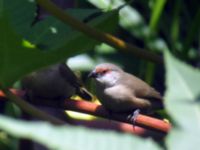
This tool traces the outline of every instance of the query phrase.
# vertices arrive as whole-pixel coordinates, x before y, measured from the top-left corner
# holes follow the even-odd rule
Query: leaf
[[[23,46],[22,44],[22,40],[13,30],[8,22],[7,17],[6,19],[5,14],[0,19],[0,34],[1,32],[0,39],[0,83],[4,85],[5,86],[9,86],[25,72],[25,69],[30,72],[29,66],[32,66],[29,64],[31,59],[32,61],[31,63],[38,63],[37,60],[40,64],[40,60],[43,56],[39,50],[35,48],[28,48]],[[38,60],[34,59],[33,58],[39,57],[38,58]]]
[[[51,16],[46,16],[43,20],[39,21],[34,25],[32,25],[33,20],[35,15],[36,5],[34,2],[26,0],[21,0],[13,2],[11,1],[13,0],[7,0],[5,4],[14,28],[15,28],[18,33],[23,34],[21,35],[32,43],[44,49],[54,49],[58,48],[71,38],[72,35],[77,34],[77,32],[57,19]],[[67,12],[74,17],[79,20],[82,20],[89,15],[90,15],[98,10],[95,9],[67,9]],[[17,8],[21,5],[25,6],[22,10]]]
[[[164,11],[164,7],[166,3],[166,0],[155,0],[152,10],[152,12],[150,22],[150,30],[154,32],[155,32],[155,31],[157,28],[157,26],[159,22],[160,17],[162,14],[163,9]]]
[[[149,35],[150,27],[146,25],[145,20],[145,19],[141,13],[135,7],[134,9],[134,5],[127,5],[120,10],[119,15],[119,22],[120,26],[126,30],[135,37],[139,39],[144,42],[144,39],[146,39],[150,36]],[[97,7],[101,9],[108,10],[119,7],[126,3],[126,1],[124,0],[114,0],[110,1],[104,0],[99,1],[93,0],[87,0],[91,3]],[[158,38],[147,40],[145,42],[145,43],[150,49],[155,50],[161,51],[168,49],[167,43],[160,37],[156,37]],[[153,18],[155,18],[153,22],[155,22],[153,25],[157,22],[160,16],[159,16],[156,11],[156,16]],[[164,4],[165,0],[160,1],[162,2],[157,2],[164,6]],[[162,11],[162,9],[158,10],[161,11]]]
[[[142,36],[140,35],[145,33],[141,33],[144,28],[144,20],[137,10],[128,5],[127,5],[120,10],[119,15],[119,23],[122,27],[126,29],[131,33],[134,35],[138,36]],[[117,8],[125,4],[126,2],[123,0],[115,0],[111,1],[103,0],[99,1],[93,0],[87,0],[91,3],[97,7],[103,10],[105,10],[110,11],[111,7],[112,9]]]
[[[11,119],[0,115],[0,128],[10,134],[16,137],[31,139],[46,146],[50,149],[63,150],[82,150],[84,147],[84,150],[101,150],[105,149],[114,150],[123,150],[121,149],[130,150],[134,149],[137,150],[142,150],[146,149],[151,150],[158,150],[161,148],[150,139],[142,139],[138,137],[131,136],[130,134],[122,134],[109,131],[102,130],[98,131],[85,128],[81,127],[73,127],[68,125],[62,126],[54,126],[50,124],[42,122],[28,122]]]
[[[165,100],[166,107],[174,122],[174,127],[170,133],[167,138],[167,145],[170,150],[175,150],[180,149],[182,150],[195,149],[200,146],[199,140],[200,134],[200,107],[199,103],[200,97],[200,85],[199,87],[200,79],[200,70],[194,68],[178,60],[172,56],[169,52],[165,52],[165,58],[167,74],[166,85],[167,83],[167,91],[165,95]]]
[[[79,32],[72,32],[68,35],[67,39],[64,38],[64,43],[60,44],[55,44],[54,49],[48,52],[46,51],[42,51],[33,46],[27,46],[27,44],[24,44],[24,37],[21,37],[13,27],[10,20],[8,16],[9,12],[7,11],[17,11],[14,9],[8,10],[3,4],[2,16],[1,14],[0,19],[0,51],[0,83],[6,86],[10,86],[17,80],[24,75],[32,71],[51,64],[56,63],[78,53],[88,50],[94,47],[98,42],[86,36]],[[107,31],[113,31],[113,23],[117,18],[117,12],[113,13],[110,13],[107,15],[91,21],[91,26]],[[25,0],[13,1],[13,3],[20,4],[21,1],[25,2]],[[43,38],[48,40],[48,33]],[[17,9],[23,9],[23,7],[19,7],[19,4]],[[42,44],[44,41],[37,40]],[[26,31],[28,27],[24,27]],[[37,30],[38,35],[40,30]],[[48,45],[51,47],[54,45]],[[28,16],[28,18],[32,15]],[[34,4],[29,4],[32,5]],[[46,33],[41,33],[44,34]],[[55,37],[58,38],[60,37]]]
[[[73,30],[74,29],[69,26],[68,26],[56,18],[55,18],[51,16],[50,15],[45,17],[42,21],[37,22],[35,25],[31,25],[34,19],[35,13],[36,8],[35,7],[36,4],[31,1],[25,0],[21,0],[13,2],[11,1],[13,0],[7,0],[6,3],[6,8],[8,9],[12,23],[16,30],[32,43],[35,44],[44,49],[51,49],[51,50],[59,48],[62,46],[73,37],[77,34],[77,31]],[[117,13],[104,13],[104,14],[94,19],[89,24],[93,25],[101,22],[104,22],[104,27],[105,31],[112,31],[116,28],[113,27],[116,25]],[[88,17],[97,12],[97,9],[67,9],[67,11],[66,12],[78,20],[82,21],[83,20]],[[22,10],[17,8],[21,5],[25,6]],[[113,18],[112,22],[107,23],[108,19]],[[78,41],[77,41],[75,45],[76,45]],[[27,14],[25,15],[22,14]]]
[[[180,0],[176,0],[178,1],[174,1],[173,13],[172,18],[171,27],[170,31],[171,29],[170,33],[171,31],[170,35],[171,34],[170,36],[172,40],[171,44],[174,49],[175,47],[175,46],[177,43],[179,39],[180,29],[180,19],[181,3],[182,1]]]

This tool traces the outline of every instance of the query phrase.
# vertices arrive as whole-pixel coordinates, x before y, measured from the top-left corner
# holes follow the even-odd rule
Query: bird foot
[[[127,117],[130,119],[130,120],[132,123],[134,127],[136,123],[136,120],[138,116],[140,113],[140,109],[135,109],[137,110],[134,110],[132,114]]]

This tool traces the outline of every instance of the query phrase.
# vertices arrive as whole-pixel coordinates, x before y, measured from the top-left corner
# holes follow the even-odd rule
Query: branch
[[[26,112],[30,115],[37,118],[47,121],[48,121],[54,124],[64,124],[65,122],[50,115],[49,115],[46,113],[38,109],[24,100],[18,96],[17,96],[14,94],[8,89],[1,86],[0,85],[0,89],[2,89],[1,93],[0,91],[1,96],[5,96],[11,101],[21,108],[24,112]],[[15,91],[15,93],[19,93],[16,95],[22,95],[23,93],[23,91],[19,92]]]
[[[63,109],[69,110],[76,111],[84,113],[89,114],[96,116],[114,120],[131,124],[132,126],[132,122],[131,121],[127,119],[127,115],[122,115],[118,113],[114,113],[110,114],[102,105],[100,105],[93,103],[85,101],[66,100],[63,107],[65,108]],[[164,133],[168,133],[169,129],[170,131],[171,126],[170,124],[164,121],[158,119],[143,115],[139,114],[135,121],[138,126],[157,131]]]
[[[126,127],[126,130],[130,130],[130,128],[134,128],[131,121],[127,119],[127,115],[123,115],[118,113],[113,113],[111,114],[101,105],[85,101],[67,100],[66,99],[63,105],[59,106],[62,109],[70,110],[83,113],[90,114],[96,116],[114,120],[117,121],[124,122]],[[56,124],[63,124],[64,122],[47,114],[42,111],[39,110],[22,99],[17,96],[13,94],[8,90],[3,88],[3,92],[6,94],[4,95],[0,90],[0,97],[4,97],[6,95],[10,100],[16,104],[26,112],[33,116],[43,120],[49,121]],[[168,133],[171,128],[170,124],[164,121],[158,119],[143,115],[139,114],[137,118],[136,119],[136,125],[143,128],[151,130],[161,132],[159,133],[164,134]],[[11,90],[18,95],[22,95],[23,91],[17,90]],[[133,132],[137,134],[141,134],[141,128],[139,128]],[[55,105],[51,103],[52,104],[48,105],[54,107]],[[45,103],[42,104],[45,105]]]
[[[108,113],[102,106],[87,102],[81,101],[70,100],[66,100],[64,104],[64,105],[59,106],[63,109],[65,108],[69,110],[72,110],[85,113],[88,113],[92,115],[96,115],[102,117],[108,118],[109,120],[109,124],[105,121],[100,123],[99,121],[97,126],[95,123],[97,121],[91,121],[87,122],[87,121],[74,120],[70,120],[70,123],[75,124],[82,124],[82,125],[95,128],[114,129],[118,131],[130,133],[138,135],[145,137],[149,137],[150,136],[154,138],[155,139],[162,139],[166,134],[163,132],[154,132],[151,130],[136,126],[134,126],[131,124],[125,123],[115,122],[111,120],[112,118]],[[17,105],[24,111],[37,118],[44,120],[49,121],[55,124],[63,124],[63,122],[59,120],[60,121],[55,121],[55,117],[52,121],[52,117],[48,115],[49,116],[42,117],[43,111],[42,114],[40,110],[32,111],[32,108],[29,107],[30,104],[16,96],[24,96],[25,92],[21,90],[11,89],[9,92],[9,94],[4,94],[1,90],[0,93],[0,101],[3,100],[7,100],[6,97],[11,98],[12,103],[13,102]],[[55,106],[54,104],[46,103],[45,102],[41,103],[36,102],[37,104],[41,104],[45,106],[58,107],[58,105]],[[95,110],[98,106],[100,109],[96,113]],[[12,97],[8,96],[10,95],[10,93]],[[16,97],[12,98],[14,96]],[[33,107],[32,104],[31,107]],[[38,108],[33,108],[36,109]]]
[[[159,56],[147,50],[144,50],[131,44],[127,43],[124,41],[108,33],[105,33],[90,26],[76,19],[65,12],[50,1],[48,0],[36,0],[37,3],[44,9],[49,13],[51,14],[60,20],[64,23],[79,31],[92,38],[105,43],[114,47],[115,48],[120,50],[129,52],[133,54],[137,57],[151,61],[157,63],[163,64],[163,59]]]

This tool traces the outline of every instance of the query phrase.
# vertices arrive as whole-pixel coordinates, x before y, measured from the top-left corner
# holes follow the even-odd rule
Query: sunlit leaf
[[[84,150],[101,150],[105,149],[114,150],[123,150],[121,149],[130,150],[134,149],[137,150],[142,150],[146,149],[151,150],[160,150],[161,148],[157,145],[150,139],[143,139],[127,134],[122,134],[109,131],[99,130],[93,130],[81,127],[63,126],[54,126],[47,123],[38,122],[38,123],[31,122],[27,122],[11,119],[1,116],[0,117],[0,129],[1,129],[16,137],[31,139],[37,142],[42,144],[51,149],[64,150],[82,150],[84,147]]]
[[[170,150],[175,150],[180,149],[182,150],[195,149],[200,146],[199,140],[200,132],[200,103],[199,105],[200,99],[200,85],[199,87],[200,79],[200,70],[194,68],[178,60],[172,56],[169,52],[165,52],[165,58],[167,73],[167,78],[166,82],[167,86],[167,91],[165,96],[165,100],[166,107],[168,111],[174,122],[174,127],[170,133],[167,138],[167,145]]]

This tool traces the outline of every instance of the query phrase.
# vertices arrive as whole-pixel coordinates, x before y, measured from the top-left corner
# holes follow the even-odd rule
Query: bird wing
[[[133,95],[139,98],[145,98],[151,100],[162,100],[162,97],[160,93],[146,83],[140,79],[128,73],[125,73],[125,79],[120,79],[124,81],[122,82],[127,82],[124,84],[128,86],[132,89],[133,89],[132,93],[135,94]],[[124,80],[127,79],[129,80]]]

